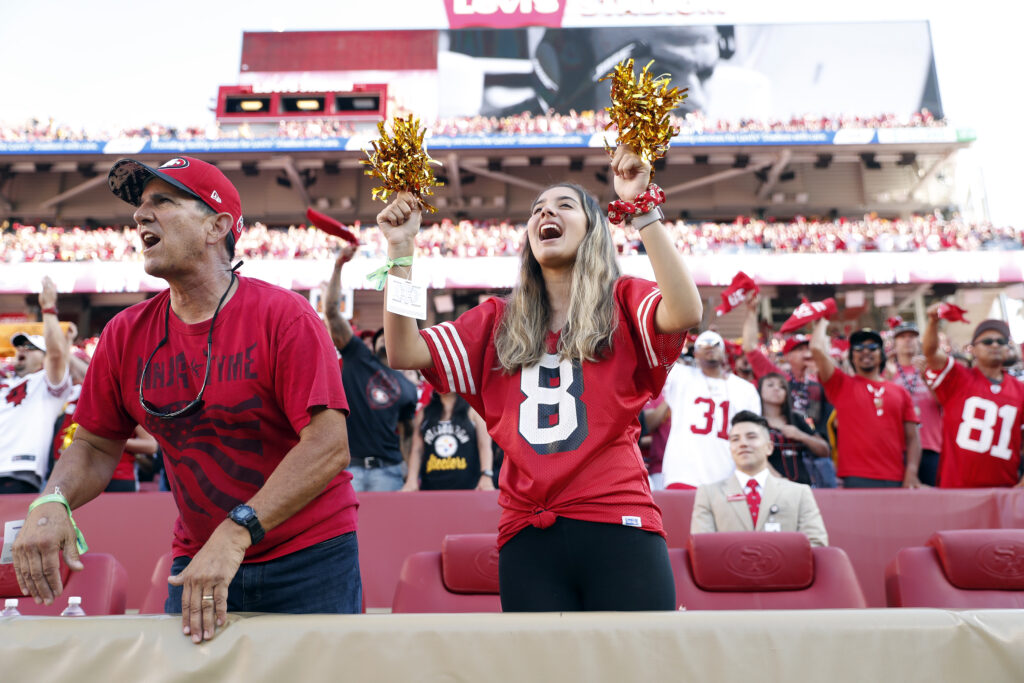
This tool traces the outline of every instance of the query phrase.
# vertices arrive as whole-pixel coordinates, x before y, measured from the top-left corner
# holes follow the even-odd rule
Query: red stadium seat
[[[676,579],[677,603],[688,610],[809,609],[865,608],[866,601],[846,553],[837,547],[812,548],[805,534],[794,532],[769,533],[761,532],[718,532],[691,535],[686,550],[672,549],[670,554]]]
[[[127,589],[127,574],[123,566],[112,555],[101,553],[88,553],[80,558],[84,567],[81,571],[72,572],[61,559],[61,575],[64,587],[62,594],[51,605],[37,604],[30,598],[22,594],[17,582],[13,565],[0,565],[0,601],[9,598],[19,598],[18,610],[23,615],[58,616],[66,606],[68,596],[81,596],[82,607],[88,616],[121,614],[125,612]]]
[[[934,532],[924,547],[902,548],[886,569],[886,598],[889,607],[929,607],[959,609],[1024,608],[1024,529],[966,529]]]
[[[164,614],[164,605],[168,595],[168,586],[167,579],[170,575],[173,558],[173,553],[169,551],[158,559],[151,576],[151,585],[144,598],[140,610],[140,614]]]
[[[444,613],[501,612],[498,583],[498,567],[497,534],[479,534],[449,535],[444,538],[441,552],[421,552],[408,556],[402,566],[392,605],[392,613]]]

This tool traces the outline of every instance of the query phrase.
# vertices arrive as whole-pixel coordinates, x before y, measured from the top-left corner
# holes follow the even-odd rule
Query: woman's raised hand
[[[630,145],[618,145],[611,160],[611,168],[614,174],[614,188],[619,198],[631,203],[638,195],[646,190],[651,181],[651,166],[642,159]]]
[[[406,250],[411,254],[414,248],[416,235],[420,227],[421,219],[421,206],[419,201],[413,194],[406,192],[395,193],[393,200],[377,215],[377,223],[391,247]]]

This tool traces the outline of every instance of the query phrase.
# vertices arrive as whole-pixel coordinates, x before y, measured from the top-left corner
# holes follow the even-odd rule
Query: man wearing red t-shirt
[[[238,191],[214,165],[181,156],[154,169],[127,158],[114,164],[107,181],[116,196],[137,207],[133,217],[139,225],[146,273],[167,280],[169,289],[118,314],[105,328],[84,383],[75,418],[80,428],[53,471],[42,498],[33,503],[14,548],[16,574],[23,591],[49,604],[62,590],[57,553],[61,549],[70,568],[81,569],[70,510],[91,500],[104,489],[136,424],[141,424],[160,443],[179,516],[174,527],[172,573],[165,612],[182,614],[183,632],[195,642],[211,639],[229,611],[296,612],[358,612],[361,600],[355,532],[357,503],[347,474],[346,403],[334,350],[325,328],[308,302],[293,292],[235,274],[229,263],[244,225]]]
[[[859,330],[850,336],[849,359],[856,374],[848,375],[836,366],[829,355],[830,346],[826,333],[828,321],[822,318],[815,325],[810,344],[819,377],[823,382],[826,396],[835,408],[839,428],[837,473],[846,488],[876,488],[899,487],[916,488],[922,486],[917,475],[921,454],[917,415],[910,395],[902,386],[881,380],[885,361],[882,337],[872,330]]]
[[[1004,486],[1024,486],[1024,480],[1021,476],[1021,431],[1024,402],[1024,385],[1003,370],[1003,362],[1007,355],[1010,333],[1008,325],[1000,320],[989,319],[978,324],[972,336],[971,350],[976,367],[967,368],[957,363],[939,348],[938,331],[938,303],[928,309],[928,322],[921,342],[928,364],[925,376],[943,407],[942,425],[943,433],[939,473],[939,486],[945,488]]]

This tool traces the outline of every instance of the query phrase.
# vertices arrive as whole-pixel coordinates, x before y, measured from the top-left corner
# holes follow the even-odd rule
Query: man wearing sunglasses
[[[1003,363],[1009,353],[1010,331],[1006,322],[994,319],[983,320],[974,330],[970,349],[975,361],[973,369],[957,363],[940,348],[938,336],[939,302],[928,309],[928,322],[921,342],[927,361],[925,377],[943,408],[942,423],[943,433],[938,486],[945,488],[1004,486],[1024,486],[1024,480],[1021,476],[1021,431],[1024,408],[1024,385],[1003,370]]]
[[[838,368],[830,357],[827,333],[828,320],[822,319],[816,322],[810,343],[812,354],[828,400],[835,408],[838,426],[838,449],[837,474],[843,481],[843,488],[916,488],[922,486],[918,476],[921,454],[917,415],[910,394],[901,386],[881,379],[885,361],[882,337],[877,332],[867,329],[859,330],[850,335],[849,359],[855,374],[850,375]]]
[[[693,352],[697,367],[676,363],[669,374],[663,392],[671,420],[671,427],[665,449],[662,467],[665,486],[669,489],[694,489],[701,485],[719,481],[729,476],[735,468],[729,449],[728,437],[730,421],[738,413],[745,410],[760,414],[761,408],[760,397],[754,385],[728,372],[723,338],[716,332],[707,329],[696,338]]]
[[[9,377],[0,372],[0,494],[38,493],[47,473],[49,446],[53,423],[60,414],[72,390],[72,381],[69,371],[69,342],[60,325],[57,315],[57,289],[50,277],[44,277],[39,298],[44,335],[17,332],[10,340],[14,349],[13,372]]]
[[[356,499],[347,473],[346,403],[335,352],[323,324],[306,299],[290,291],[235,274],[230,261],[244,225],[238,191],[216,166],[183,156],[155,168],[125,158],[115,163],[107,179],[111,191],[134,207],[147,274],[166,280],[170,288],[118,314],[105,328],[86,377],[75,416],[80,428],[56,465],[40,499],[31,507],[14,548],[16,574],[23,592],[49,604],[62,592],[57,549],[72,569],[81,569],[78,554],[84,546],[69,512],[95,497],[107,485],[125,444],[138,423],[157,439],[165,456],[170,484],[179,513],[173,533],[173,561],[165,612],[182,614],[182,632],[196,643],[211,639],[230,611],[314,613],[359,611],[361,600],[356,539]]]

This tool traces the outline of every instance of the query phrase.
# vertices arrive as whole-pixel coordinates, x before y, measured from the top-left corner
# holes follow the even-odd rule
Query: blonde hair
[[[614,298],[614,287],[619,275],[616,253],[609,226],[596,200],[581,187],[570,183],[559,183],[551,187],[568,187],[577,194],[587,219],[587,231],[579,246],[573,266],[567,321],[560,337],[557,352],[559,360],[593,361],[611,350],[613,337],[618,321]],[[509,373],[538,363],[546,353],[546,341],[550,319],[550,311],[545,284],[540,266],[533,253],[527,236],[521,250],[519,282],[509,295],[495,338],[498,359],[505,371]]]

